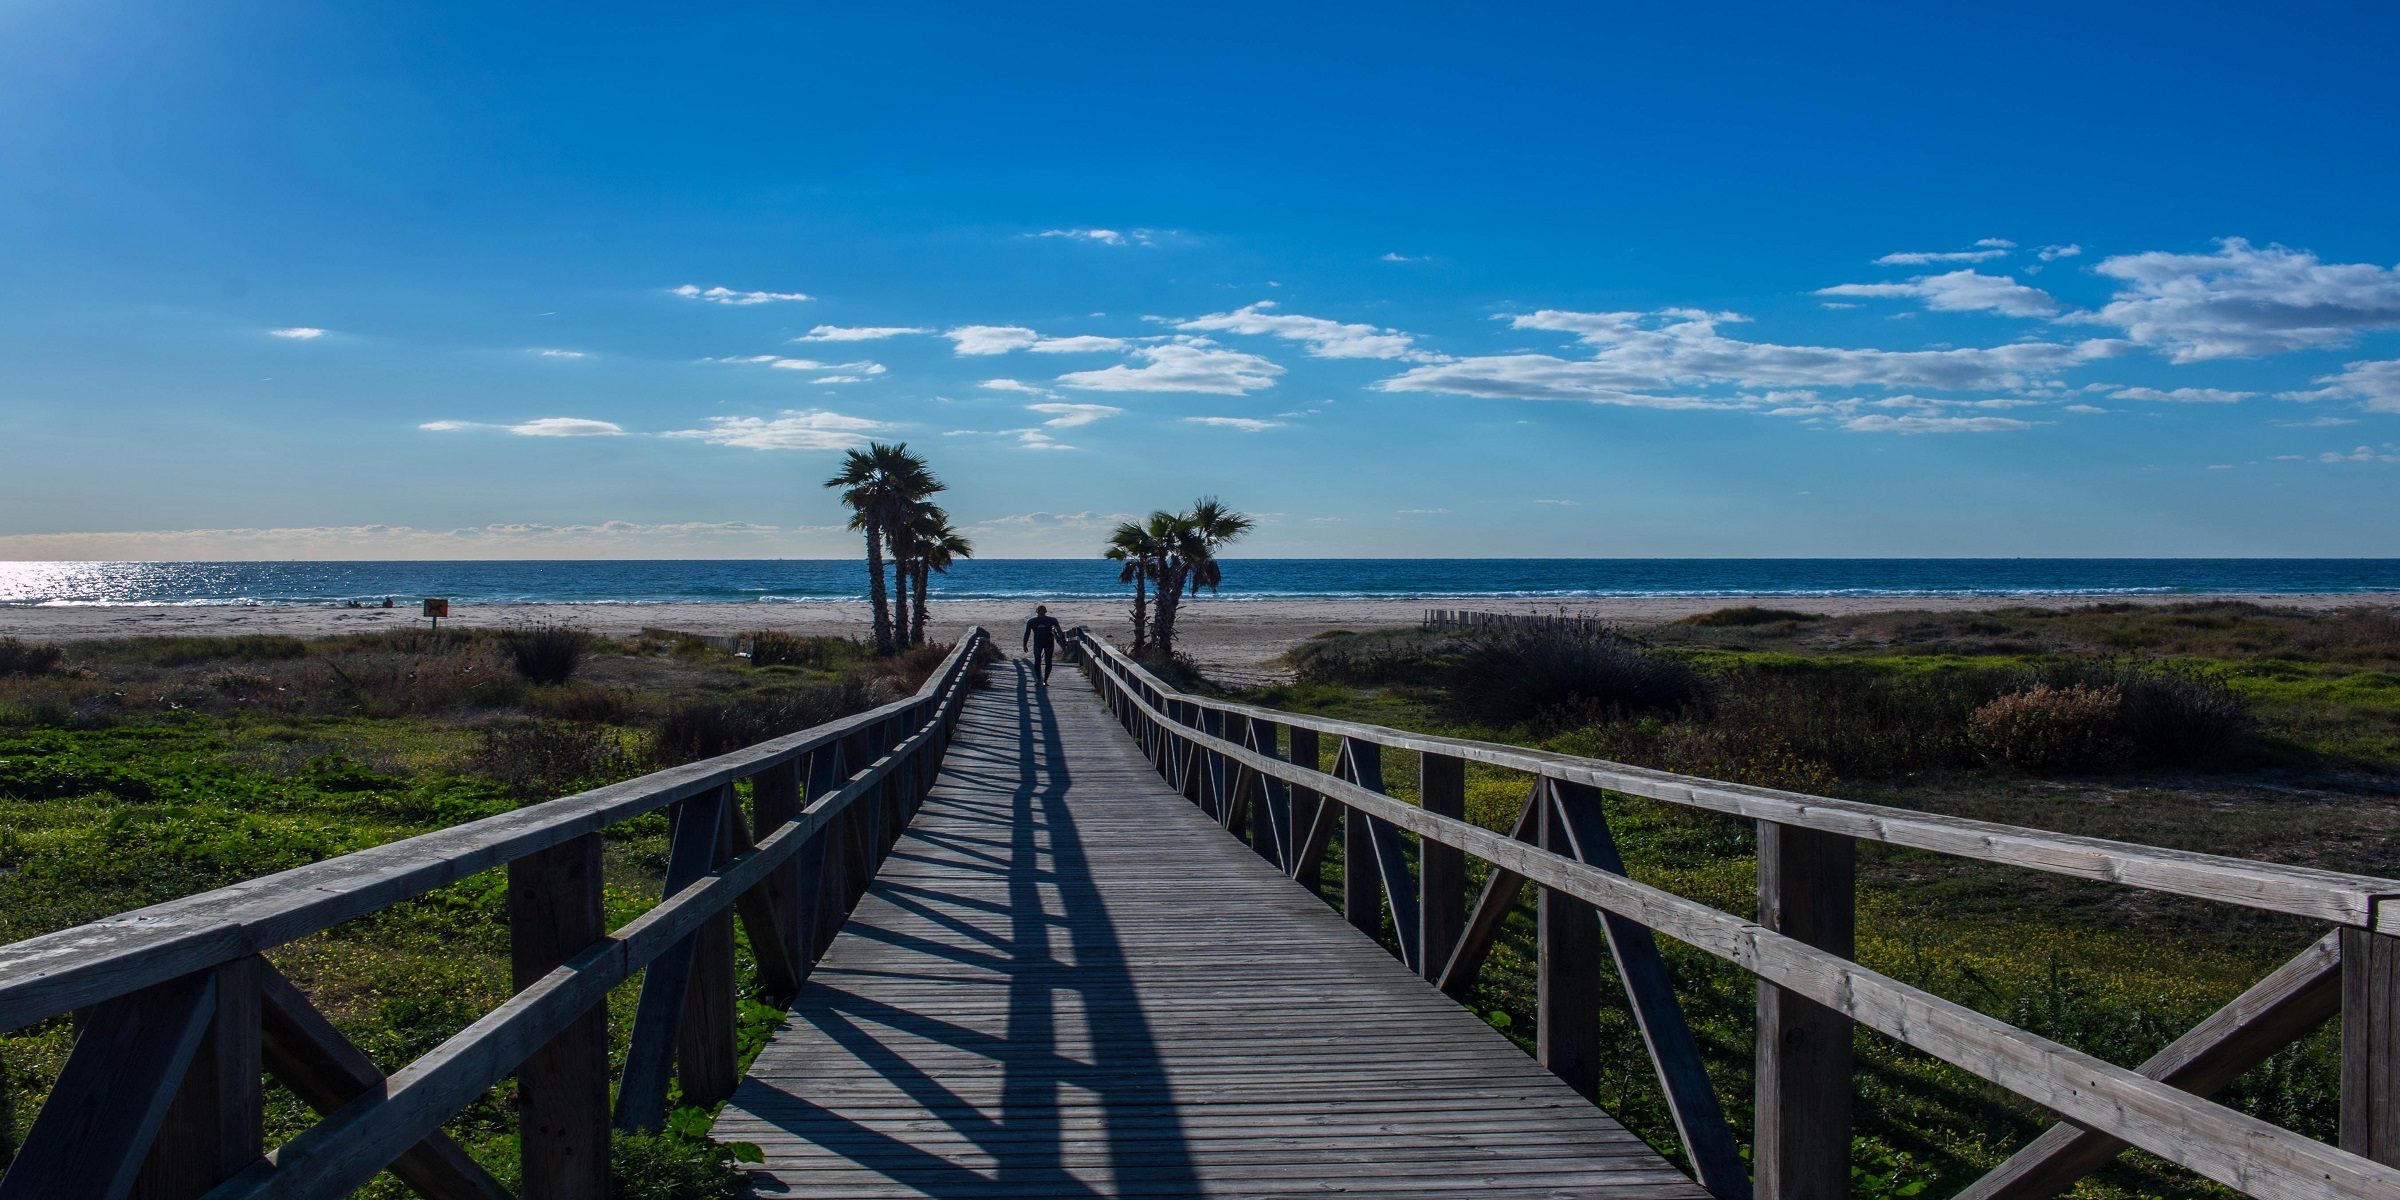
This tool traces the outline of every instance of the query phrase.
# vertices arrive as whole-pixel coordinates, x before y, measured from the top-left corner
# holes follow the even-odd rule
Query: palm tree
[[[946,513],[936,506],[924,505],[919,513],[930,518],[915,530],[917,553],[915,560],[916,603],[911,640],[921,645],[926,641],[927,605],[930,577],[934,573],[946,573],[957,560],[973,557],[973,544],[949,525]]]
[[[853,511],[848,526],[865,534],[875,644],[878,654],[891,655],[897,648],[884,574],[884,547],[904,521],[909,506],[945,489],[921,457],[908,451],[905,443],[887,444],[871,441],[867,448],[848,451],[840,471],[823,486],[841,490],[841,501]],[[902,590],[903,617],[906,600]]]
[[[1227,507],[1215,497],[1200,497],[1189,513],[1177,514],[1162,512],[1152,514],[1149,529],[1165,542],[1157,561],[1158,603],[1153,642],[1157,654],[1172,655],[1176,618],[1186,592],[1204,587],[1213,593],[1222,581],[1222,568],[1215,555],[1219,548],[1241,537],[1254,525],[1252,519]]]
[[[1134,634],[1133,652],[1138,657],[1147,652],[1149,631],[1148,586],[1157,573],[1157,563],[1166,542],[1145,525],[1129,521],[1120,523],[1112,532],[1102,557],[1124,563],[1120,573],[1120,582],[1134,583],[1135,595],[1132,611]]]

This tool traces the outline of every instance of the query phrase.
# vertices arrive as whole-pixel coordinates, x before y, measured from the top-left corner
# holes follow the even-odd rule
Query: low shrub
[[[164,668],[228,660],[251,661],[289,661],[307,656],[310,644],[294,636],[268,634],[249,634],[217,637],[177,636],[118,639],[91,644],[94,657],[145,662]]]
[[[63,666],[66,657],[63,648],[55,642],[29,642],[13,637],[0,637],[0,676],[20,675],[35,676],[50,674],[59,671]]]
[[[1987,761],[2028,772],[2089,771],[2125,766],[2134,754],[2126,733],[2126,694],[2117,686],[2074,683],[2056,687],[2045,683],[1995,698],[1977,709],[1969,720],[1969,736],[1975,748]]]
[[[580,664],[587,648],[587,637],[579,630],[564,626],[548,626],[512,633],[505,639],[509,656],[519,676],[536,685],[559,685],[571,678]]]
[[[835,683],[773,690],[732,698],[716,698],[677,705],[663,714],[652,726],[650,754],[657,766],[671,766],[712,757],[871,708],[872,681],[864,676],[851,676]]]
[[[632,775],[636,765],[617,732],[603,726],[544,721],[509,721],[484,728],[480,745],[470,755],[468,770],[501,785],[512,796],[523,798],[549,798]]]
[[[753,666],[789,666],[819,669],[831,669],[869,657],[872,650],[851,639],[827,636],[804,636],[776,631],[756,631],[742,636],[751,645],[750,660]]]
[[[734,1163],[756,1154],[755,1148],[694,1137],[672,1128],[658,1133],[616,1132],[611,1139],[610,1194],[616,1200],[712,1200],[733,1196],[741,1177]]]
[[[1467,638],[1439,676],[1453,708],[1470,720],[1502,726],[1532,723],[1558,724],[1605,717],[1674,711],[1700,703],[1706,691],[1702,675],[1682,660],[1650,650],[1616,631],[1595,627],[1556,626],[1479,632]]]
[[[1745,627],[1793,622],[1821,621],[1826,618],[1821,614],[1753,606],[1735,606],[1691,615],[1680,619],[1676,624],[1705,628],[1730,627]]]
[[[2121,695],[2120,731],[2130,764],[2185,768],[2240,758],[2248,752],[2257,726],[2249,705],[2218,672],[2187,664],[2086,659],[2044,670],[2041,681],[2051,686],[2113,689]]]
[[[1419,630],[1396,630],[1365,633],[1323,634],[1290,649],[1285,659],[1303,682],[1360,686],[1423,685],[1438,677],[1460,645],[1458,636]]]

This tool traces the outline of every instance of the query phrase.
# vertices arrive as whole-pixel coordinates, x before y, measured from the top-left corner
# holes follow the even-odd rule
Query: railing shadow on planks
[[[0,1200],[324,1198],[345,1196],[386,1168],[430,1200],[503,1200],[513,1194],[441,1132],[442,1123],[512,1073],[517,1076],[524,1200],[588,1200],[608,1194],[610,1128],[657,1129],[673,1075],[690,1104],[720,1102],[736,1085],[734,919],[744,923],[764,991],[781,1001],[794,994],[932,785],[987,633],[975,629],[912,697],[737,752],[0,947],[0,1030],[74,1013],[79,1031],[65,1066],[0,1184]],[[263,957],[263,952],[488,870],[506,866],[514,996],[388,1078]],[[665,807],[673,816],[662,901],[612,932],[603,927],[600,830]],[[262,1158],[262,1076],[272,1074],[323,1119]],[[626,1059],[611,1105],[606,995],[639,972],[643,979]],[[747,819],[734,785],[752,783]]]
[[[1714,1195],[1816,1200],[1849,1194],[1853,1028],[1859,1024],[2044,1106],[2062,1121],[1958,1195],[1976,1200],[2027,1200],[2059,1194],[2131,1145],[2249,1195],[2285,1200],[2400,1197],[2400,964],[2400,881],[2175,851],[1713,781],[1585,758],[1300,715],[1178,692],[1086,629],[1069,636],[1081,669],[1167,781],[1294,878],[1315,888],[1337,827],[1343,844],[1343,907],[1352,925],[1378,937],[1388,914],[1400,959],[1454,999],[1467,996],[1523,886],[1538,886],[1537,1055],[1587,1098],[1598,1095],[1600,972],[1612,957],[1697,1180]],[[1854,964],[1854,847],[1863,840],[2290,914],[2336,928],[2138,1068],[2122,1068]],[[1758,922],[1629,879],[1610,832],[1602,795],[1611,792],[1723,813],[1757,823]],[[1741,967],[1758,978],[1753,1175],[1744,1165],[1658,951],[1658,933]],[[2341,1148],[2326,1145],[2205,1099],[2338,1012],[2341,1019]],[[1465,767],[1471,762],[1525,773],[1532,785],[1514,829],[1505,835],[1464,821]],[[1420,756],[1420,804],[1385,795],[1381,759],[1387,747]],[[1465,854],[1492,866],[1479,898],[1467,905]]]

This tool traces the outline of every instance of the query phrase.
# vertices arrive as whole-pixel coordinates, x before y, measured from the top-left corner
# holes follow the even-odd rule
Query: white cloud
[[[1188,423],[1233,429],[1247,433],[1255,433],[1285,426],[1283,421],[1221,416],[1198,416],[1183,418]]]
[[[1132,245],[1149,246],[1154,244],[1154,230],[1136,229],[1123,231],[1106,228],[1056,228],[1029,235],[1040,238],[1066,238],[1117,247]]]
[[[1048,389],[1013,379],[1000,378],[982,381],[979,385],[983,389],[1026,395],[1049,397],[1058,394]]]
[[[1410,263],[1426,261],[1426,256],[1416,256],[1404,255],[1397,252],[1387,252],[1379,257],[1379,261],[1390,263]]]
[[[706,428],[671,431],[661,436],[702,440],[712,444],[760,450],[842,450],[864,445],[869,435],[889,428],[884,422],[821,410],[788,410],[772,418],[746,417],[710,417]]]
[[[1434,507],[1430,508],[1412,508],[1395,510],[1395,515],[1438,515],[1447,514],[1453,511],[1446,507]]]
[[[2400,462],[2400,453],[2393,453],[2394,446],[2387,444],[2381,450],[2367,445],[2356,446],[2350,453],[2327,452],[2319,455],[2318,461],[2326,463],[2357,462]]]
[[[1570,333],[1595,351],[1588,360],[1571,360],[1538,353],[1465,358],[1418,367],[1376,384],[1383,391],[1439,392],[1500,398],[1572,400],[1627,406],[1694,409],[1751,407],[1778,402],[1774,396],[1709,394],[1719,388],[1752,393],[1794,388],[1848,390],[1854,388],[2013,391],[2033,387],[2072,367],[2127,352],[2129,343],[2104,338],[2071,343],[2029,341],[1998,346],[1905,351],[1784,345],[1726,337],[1718,326],[1743,321],[1740,315],[1668,308],[1655,312],[1593,313],[1547,310],[1507,318],[1513,328]]]
[[[1945,416],[1868,414],[1849,418],[1841,423],[1844,429],[1860,432],[1887,432],[1905,434],[1964,433],[2015,431],[2034,427],[2035,423],[2017,419],[1997,417],[1955,417]]]
[[[680,297],[731,306],[748,306],[778,302],[806,301],[812,299],[808,294],[793,292],[739,291],[721,286],[712,286],[705,289],[693,284],[686,284],[672,289],[672,294]]]
[[[2305,420],[2270,422],[2278,427],[2297,428],[2324,428],[2339,427],[2357,424],[2357,419],[2327,415]]]
[[[622,436],[627,432],[615,423],[591,419],[566,417],[549,417],[513,424],[493,424],[444,419],[420,423],[419,430],[435,432],[497,431],[521,436],[561,438],[565,437]]]
[[[1815,295],[1847,297],[1906,297],[1920,299],[1928,309],[1939,311],[1986,311],[2021,317],[2048,317],[2060,311],[2056,300],[2042,290],[2017,283],[2013,277],[1988,275],[1969,269],[1915,278],[1902,283],[1846,284],[1819,289]]]
[[[2400,359],[2348,362],[2340,373],[2318,377],[2315,382],[2321,386],[2315,390],[2284,393],[2282,398],[2298,400],[2346,400],[2358,402],[2365,411],[2400,414]]]
[[[1050,434],[1040,429],[1022,429],[1010,431],[1018,438],[1018,445],[1020,449],[1036,451],[1074,451],[1078,447],[1055,441]]]
[[[1582,502],[1570,499],[1536,499],[1534,503],[1542,505],[1565,507],[1580,507]]]
[[[2041,247],[2037,252],[2037,257],[2044,262],[2080,255],[2083,251],[2082,246],[2075,244],[2054,244]]]
[[[2117,400],[2175,403],[2230,404],[2257,397],[2257,393],[2210,388],[2186,387],[2164,390],[2148,387],[2133,387],[2111,391],[2110,397]]]
[[[1266,312],[1276,304],[1263,300],[1228,313],[1212,314],[1179,323],[1178,328],[1188,331],[1265,335],[1305,343],[1311,356],[1333,358],[1395,359],[1417,357],[1410,334],[1360,323],[1343,323],[1321,318]]]
[[[708,363],[763,366],[782,370],[839,372],[853,375],[872,376],[885,374],[888,369],[882,364],[870,361],[830,363],[817,360],[763,354],[759,355],[718,357],[700,360]]]
[[[1025,407],[1030,411],[1048,416],[1045,425],[1062,428],[1086,425],[1121,414],[1124,410],[1114,406],[1083,403],[1052,402],[1030,404]]]
[[[808,333],[791,340],[797,343],[808,342],[842,342],[878,340],[907,335],[927,333],[931,330],[915,327],[843,327],[828,325],[816,325]]]
[[[319,339],[327,335],[329,331],[321,328],[296,326],[269,330],[270,336],[284,339],[304,341]]]
[[[2188,362],[2349,344],[2364,330],[2400,328],[2400,270],[2369,264],[2327,264],[2312,253],[2271,245],[2261,248],[2239,238],[2227,238],[2211,254],[2146,253],[2105,258],[2092,269],[2124,285],[2093,319],[2122,328],[2134,342],[2164,350],[2172,361]]]
[[[1058,376],[1057,384],[1079,390],[1111,392],[1178,392],[1239,395],[1271,387],[1285,369],[1261,356],[1215,347],[1182,343],[1145,346],[1134,352],[1146,365],[1136,367],[1122,364],[1104,369],[1076,372]]]
[[[530,352],[539,357],[557,359],[580,359],[587,356],[584,352],[572,350],[552,348],[537,348]]]
[[[2086,404],[2078,403],[2063,406],[2061,411],[2080,414],[2102,414],[2110,411],[2102,407]]]
[[[1986,238],[1976,241],[1974,249],[1948,252],[1896,252],[1887,254],[1873,260],[1875,265],[1925,265],[1978,263],[2004,257],[2014,248],[2014,243],[2001,239]]]
[[[1131,344],[1124,339],[1087,335],[1049,338],[1023,326],[967,325],[951,329],[943,335],[953,340],[956,354],[962,356],[991,356],[1023,350],[1039,353],[1061,353],[1117,351]]]
[[[866,382],[869,378],[861,375],[847,374],[835,374],[818,377],[810,382],[820,385],[842,385]]]

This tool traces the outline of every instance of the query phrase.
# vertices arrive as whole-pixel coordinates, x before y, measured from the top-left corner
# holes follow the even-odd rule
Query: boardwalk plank
[[[1705,1194],[1627,1131],[1414,974],[1167,785],[1096,699],[1062,673],[1054,690],[1037,689],[1014,663],[994,670],[995,687],[971,697],[935,789],[721,1117],[716,1136],[760,1145],[768,1160],[754,1172],[756,1194],[818,1197],[1319,1196],[1627,1197],[1696,1200]]]

